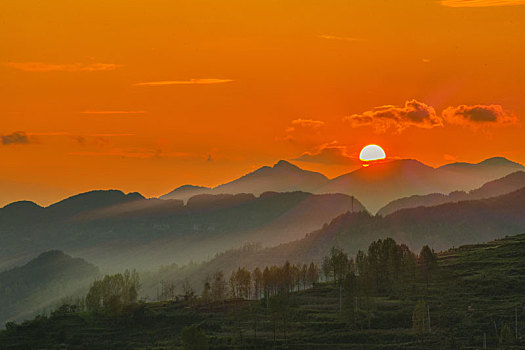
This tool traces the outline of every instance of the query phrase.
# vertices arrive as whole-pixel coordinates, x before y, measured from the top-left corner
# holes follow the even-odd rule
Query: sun
[[[360,160],[366,162],[370,162],[385,159],[386,155],[383,149],[379,146],[374,144],[370,144],[370,145],[365,146],[361,151],[359,156]]]

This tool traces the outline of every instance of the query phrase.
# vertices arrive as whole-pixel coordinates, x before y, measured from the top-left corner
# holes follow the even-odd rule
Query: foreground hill
[[[415,195],[394,200],[379,210],[377,214],[384,216],[388,215],[398,210],[409,208],[413,208],[421,206],[433,206],[451,202],[480,199],[492,197],[512,192],[525,187],[525,171],[517,171],[496,180],[491,181],[478,188],[468,192],[462,191],[454,191],[447,195],[439,193],[434,193],[426,195]]]
[[[422,280],[400,293],[384,293],[371,297],[364,290],[358,298],[343,294],[344,308],[340,309],[339,288],[332,283],[320,283],[307,290],[293,293],[287,304],[284,317],[272,306],[265,301],[229,300],[217,303],[201,303],[178,301],[148,303],[131,306],[119,315],[78,313],[66,307],[56,312],[50,318],[42,317],[17,325],[10,324],[6,331],[0,332],[0,347],[4,349],[43,348],[96,349],[137,349],[141,348],[172,349],[182,348],[182,329],[195,324],[202,331],[211,349],[257,348],[262,349],[406,349],[431,350],[454,349],[481,349],[485,340],[488,349],[523,349],[525,343],[521,336],[524,328],[523,291],[525,285],[525,234],[483,244],[465,246],[438,254],[438,265],[426,283]],[[424,319],[430,319],[430,332],[416,334],[413,328],[413,312],[422,300],[429,306],[423,310]],[[346,302],[348,298],[359,306],[354,314]],[[518,340],[513,336],[517,324]]]
[[[279,193],[269,192],[256,197],[252,194],[222,195],[201,195],[190,198],[185,206],[181,200],[146,199],[138,194],[125,194],[119,191],[95,191],[75,196],[45,208],[39,207],[29,202],[15,203],[0,209],[0,268],[5,268],[22,263],[42,251],[53,249],[61,249],[83,257],[105,269],[120,270],[131,267],[150,268],[173,261],[186,262],[192,259],[204,259],[208,256],[248,241],[263,241],[267,244],[277,244],[297,239],[328,222],[334,217],[347,211],[357,211],[366,210],[355,198],[339,194],[317,195],[301,192]]]
[[[60,302],[62,296],[83,295],[92,281],[100,274],[98,268],[79,258],[74,258],[60,251],[48,251],[40,255],[23,266],[0,273],[0,312],[0,324],[4,324],[8,320],[21,320],[26,319],[45,308],[53,306]]]

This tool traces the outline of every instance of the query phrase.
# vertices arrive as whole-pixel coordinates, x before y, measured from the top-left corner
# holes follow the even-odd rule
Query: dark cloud
[[[353,164],[360,164],[359,160],[355,157],[349,155],[345,146],[338,145],[333,143],[329,143],[321,146],[314,152],[305,152],[298,157],[291,160],[297,161],[313,163],[326,164],[342,164],[346,165]]]
[[[21,131],[17,131],[7,135],[4,135],[0,136],[2,145],[22,144],[26,144],[30,143],[30,140],[28,136],[25,132]]]
[[[344,120],[350,122],[353,127],[370,125],[375,128],[377,132],[385,132],[390,129],[400,132],[411,126],[422,128],[432,128],[438,126],[443,126],[443,121],[441,117],[437,115],[434,108],[416,100],[410,100],[405,102],[405,106],[401,107],[390,105],[377,107],[372,110],[357,114],[345,117]]]
[[[502,126],[516,124],[518,123],[518,118],[514,115],[503,110],[502,106],[498,105],[474,105],[470,106],[466,105],[461,105],[456,107],[449,107],[443,111],[442,115],[447,123],[452,124],[477,128],[483,126]]]

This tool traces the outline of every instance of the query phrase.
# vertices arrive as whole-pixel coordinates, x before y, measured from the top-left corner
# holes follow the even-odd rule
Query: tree
[[[306,287],[308,283],[308,266],[305,264],[303,264],[300,271],[300,281],[303,287],[303,290],[306,290]]]
[[[412,318],[413,328],[412,326],[414,332],[419,335],[429,332],[428,311],[426,302],[420,299],[417,303],[414,309]]]
[[[212,279],[211,288],[211,297],[213,301],[222,301],[225,299],[226,293],[226,282],[224,279],[224,275],[222,271],[217,271],[214,275]]]
[[[311,262],[308,269],[307,275],[308,283],[312,286],[318,281],[319,275],[319,270],[318,266]]]
[[[263,274],[259,268],[258,267],[252,272],[253,277],[254,287],[254,292],[255,298],[257,301],[260,297],[263,289]]]
[[[330,258],[327,256],[326,255],[323,259],[321,267],[322,269],[323,275],[325,279],[325,281],[328,281],[331,275],[332,269]]]
[[[207,336],[195,325],[185,327],[182,331],[182,338],[183,348],[187,350],[206,350],[209,348]]]
[[[427,289],[428,291],[429,280],[431,275],[434,271],[437,266],[437,257],[433,250],[427,245],[422,247],[418,260],[418,264],[426,280]]]
[[[210,301],[211,299],[211,285],[209,281],[209,278],[207,278],[204,283],[203,288],[202,294],[201,295],[202,301],[206,303]]]
[[[511,330],[510,326],[507,324],[505,324],[500,331],[499,340],[500,349],[507,349],[506,345],[513,344],[514,342],[514,337]]]
[[[85,299],[86,301],[86,306],[89,311],[103,311],[115,314],[116,313],[120,312],[123,306],[134,303],[136,302],[140,285],[138,273],[134,270],[130,273],[128,269],[123,274],[105,275],[103,279],[95,281],[91,286]]]
[[[332,270],[333,276],[335,281],[341,284],[346,274],[349,264],[348,255],[338,248],[334,247],[330,250],[329,264]]]
[[[195,298],[195,292],[192,287],[188,279],[186,278],[182,286],[184,299],[186,301],[192,302]]]

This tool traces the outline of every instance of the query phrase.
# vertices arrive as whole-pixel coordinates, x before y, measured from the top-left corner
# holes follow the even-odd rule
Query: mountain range
[[[286,193],[266,192],[257,197],[252,194],[240,194],[198,195],[189,199],[186,204],[179,200],[146,199],[138,193],[125,194],[120,191],[94,191],[74,196],[44,208],[30,202],[17,202],[0,209],[0,268],[8,268],[24,262],[41,252],[51,249],[59,249],[85,258],[103,268],[117,270],[130,267],[151,268],[168,263],[204,259],[218,252],[249,241],[257,241],[272,245],[294,240],[330,221],[333,217],[348,211],[361,211],[366,210],[357,199],[343,194],[315,195],[303,192],[290,192]]]
[[[401,209],[412,208],[423,206],[429,207],[451,202],[480,199],[493,197],[511,192],[525,187],[525,171],[517,171],[496,180],[491,181],[478,188],[468,192],[462,191],[454,191],[448,194],[436,193],[425,195],[415,195],[408,197],[397,199],[389,203],[378,211],[379,215],[385,216]]]
[[[315,172],[305,170],[284,160],[281,160],[271,167],[264,166],[256,170],[230,182],[211,188],[199,186],[187,185],[179,187],[167,194],[160,197],[162,199],[177,199],[186,200],[195,195],[207,193],[208,194],[222,194],[251,193],[258,196],[262,193],[269,191],[280,192],[286,192],[301,191],[314,193],[329,182],[328,178],[322,174]]]
[[[175,199],[186,200],[195,194],[242,193],[252,193],[257,195],[266,191],[288,192],[297,190],[315,193],[340,193],[354,196],[360,200],[367,209],[374,213],[390,202],[399,198],[415,195],[424,195],[434,193],[447,193],[457,190],[467,191],[472,190],[490,181],[520,170],[525,170],[524,166],[502,157],[493,157],[476,164],[464,163],[454,163],[435,168],[426,165],[416,160],[410,159],[392,160],[369,165],[343,175],[330,179],[319,173],[304,170],[282,159],[272,167],[264,166],[231,182],[212,188],[188,185],[182,186],[159,198],[164,199]]]

